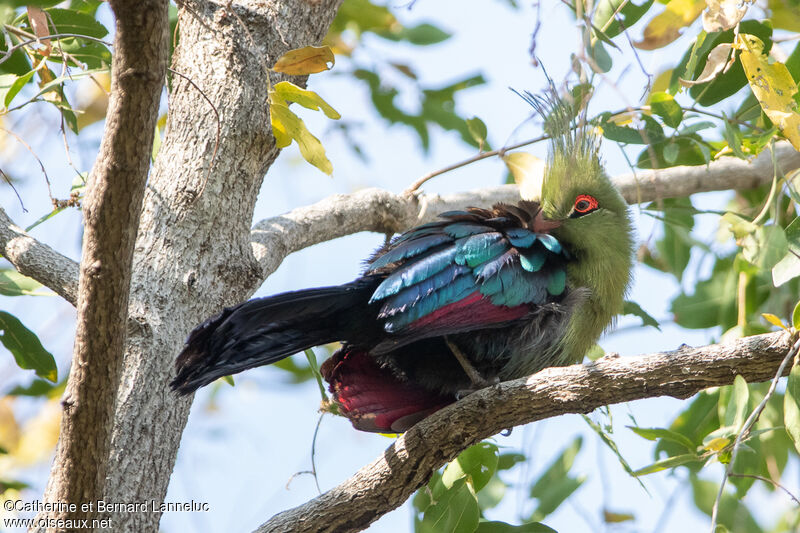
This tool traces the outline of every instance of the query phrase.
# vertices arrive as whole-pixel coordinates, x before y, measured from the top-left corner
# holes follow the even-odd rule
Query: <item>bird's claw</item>
[[[457,400],[460,400],[471,394],[476,392],[482,389],[496,385],[500,383],[499,377],[495,376],[494,378],[488,379],[481,378],[480,380],[473,381],[470,388],[458,390],[455,395]]]

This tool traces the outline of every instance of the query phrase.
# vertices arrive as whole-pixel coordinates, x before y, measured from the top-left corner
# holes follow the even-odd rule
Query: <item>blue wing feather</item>
[[[395,264],[394,269],[377,288],[371,298],[370,303],[384,300],[379,315],[387,332],[399,333],[416,321],[478,292],[494,305],[512,308],[525,304],[536,306],[561,298],[566,290],[565,260],[570,256],[556,238],[548,233],[534,231],[523,222],[513,221],[515,211],[511,210],[509,217],[502,216],[502,211],[472,210],[468,211],[452,211],[441,215],[445,220],[421,226],[397,238],[387,250],[370,264],[368,273]],[[436,316],[435,321],[443,320],[446,314]]]
[[[378,316],[381,318],[388,317],[404,311],[435,291],[442,288],[453,282],[457,277],[470,271],[469,267],[458,265],[451,265],[442,271],[429,278],[402,290],[395,295],[387,299]]]
[[[431,234],[404,241],[402,244],[388,251],[369,264],[370,270],[376,270],[394,262],[413,257],[418,255],[432,248],[452,240],[447,235],[437,234]]]

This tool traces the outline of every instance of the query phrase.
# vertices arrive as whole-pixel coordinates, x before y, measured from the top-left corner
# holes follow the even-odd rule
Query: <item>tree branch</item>
[[[110,99],[104,134],[97,159],[88,180],[83,212],[85,221],[79,285],[77,329],[68,384],[62,400],[63,412],[59,442],[45,497],[48,502],[69,502],[77,504],[74,511],[58,507],[46,517],[65,520],[95,519],[97,511],[84,512],[80,504],[104,498],[113,415],[125,344],[133,251],[149,167],[151,150],[168,55],[168,0],[110,0],[116,23]]]
[[[399,194],[372,188],[345,195],[334,195],[315,204],[294,209],[288,213],[260,221],[252,228],[251,237],[254,252],[262,271],[262,281],[276,269],[287,255],[318,243],[362,231],[394,233],[431,220],[439,213],[472,205],[482,206],[500,202],[513,202],[519,199],[518,188],[512,184],[445,196],[422,194],[418,196]],[[721,159],[706,166],[684,166],[617,176],[612,180],[629,203],[638,203],[711,191],[754,188],[771,181],[773,174],[771,154],[766,150],[751,162],[730,158]],[[800,166],[800,154],[787,141],[776,145],[776,157],[783,173]]]
[[[530,377],[502,383],[476,392],[426,418],[397,439],[381,456],[362,468],[348,480],[303,505],[277,514],[257,529],[258,533],[359,531],[389,511],[399,506],[430,478],[431,473],[457,456],[463,449],[508,428],[568,413],[588,413],[601,406],[660,396],[687,398],[706,388],[731,384],[736,375],[741,375],[749,382],[765,381],[774,377],[777,368],[792,345],[790,337],[784,331],[739,339],[729,344],[710,345],[697,348],[683,346],[677,350],[630,357],[608,356],[591,363],[546,369]]]
[[[78,298],[78,264],[67,257],[60,254],[50,247],[33,238],[21,228],[15,225],[2,208],[0,208],[0,248],[3,257],[7,259],[20,273],[36,280],[52,290],[75,306]]]

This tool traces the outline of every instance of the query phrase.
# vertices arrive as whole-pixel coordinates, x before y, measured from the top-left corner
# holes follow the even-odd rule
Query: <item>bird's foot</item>
[[[482,389],[496,385],[500,383],[500,379],[496,376],[488,380],[483,378],[479,376],[480,379],[477,382],[473,381],[470,388],[464,389],[459,390],[456,394],[456,399],[459,400],[469,395]]]

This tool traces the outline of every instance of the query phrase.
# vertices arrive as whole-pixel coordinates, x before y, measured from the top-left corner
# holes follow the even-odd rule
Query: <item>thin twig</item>
[[[39,42],[39,38],[31,38],[10,47],[0,55],[0,64],[5,61],[17,50],[28,45]],[[53,39],[67,38],[72,37],[85,39],[100,43],[110,47],[114,45],[101,39],[85,35],[72,33],[60,33],[48,36],[48,38]],[[5,29],[10,32],[19,35],[30,35],[28,33],[8,25],[4,25]]]
[[[0,131],[2,131],[13,137],[29,151],[38,162],[47,184],[49,198],[53,203],[54,199],[52,192],[51,184],[44,165],[42,161],[31,147],[20,137],[15,133],[11,131],[4,128],[0,127]]]
[[[715,533],[719,506],[727,480],[731,476],[736,457],[744,438],[758,419],[775,390],[778,382],[783,375],[786,367],[800,349],[800,337],[793,345],[784,358],[770,384],[769,389],[760,403],[747,419],[735,440],[731,453],[730,459],[722,479],[712,511],[710,533]]]
[[[746,478],[750,478],[762,481],[771,484],[776,488],[783,490],[799,507],[800,505],[800,499],[799,499],[783,485],[769,478],[758,475],[753,474],[749,474],[731,473],[730,477]]]
[[[479,153],[477,155],[425,175],[420,178],[409,187],[404,194],[412,194],[417,190],[426,182],[435,177],[470,164],[497,155],[502,156],[508,151],[514,150],[526,146],[549,139],[550,135],[543,135],[536,138],[525,141],[517,144],[486,152]]]
[[[221,121],[219,113],[215,106],[204,92],[187,76],[173,69],[168,67],[167,70],[172,73],[184,79],[198,91],[211,107],[216,117],[216,124],[217,128],[214,148],[212,153],[212,157],[205,175],[201,186],[194,198],[193,201],[196,201],[202,194],[206,186],[215,161],[221,138]]]
[[[0,167],[0,174],[12,189],[17,197],[23,212],[27,213],[29,211],[25,207],[21,197],[10,179],[4,171]]]

